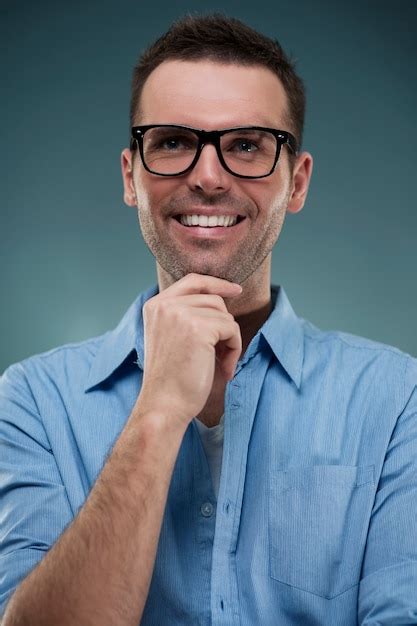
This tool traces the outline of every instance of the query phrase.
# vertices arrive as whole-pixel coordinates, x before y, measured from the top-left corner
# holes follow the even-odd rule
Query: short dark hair
[[[224,64],[236,64],[250,66],[260,65],[269,69],[280,79],[288,99],[288,123],[297,140],[298,148],[301,147],[305,112],[305,91],[303,82],[295,71],[295,62],[287,56],[278,41],[270,38],[258,32],[237,19],[216,13],[205,15],[188,14],[173,23],[167,32],[159,38],[142,53],[133,71],[130,110],[130,125],[133,126],[138,115],[140,116],[140,98],[146,80],[155,68],[165,61],[170,60],[197,61],[205,59]]]

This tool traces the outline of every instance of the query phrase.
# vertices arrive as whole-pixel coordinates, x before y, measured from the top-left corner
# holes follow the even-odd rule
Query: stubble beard
[[[256,234],[250,231],[247,237],[243,239],[238,247],[225,261],[221,260],[217,250],[221,244],[207,239],[198,240],[195,245],[196,254],[184,254],[168,235],[168,229],[159,233],[151,216],[153,210],[142,210],[138,207],[138,217],[143,238],[148,248],[160,266],[176,281],[193,272],[213,276],[242,284],[258,269],[272,250],[282,230],[289,199],[289,189],[284,199],[280,198],[280,203],[272,210],[270,220],[263,224],[261,230]],[[253,220],[252,215],[248,212],[246,219]],[[165,220],[172,219],[166,216]]]

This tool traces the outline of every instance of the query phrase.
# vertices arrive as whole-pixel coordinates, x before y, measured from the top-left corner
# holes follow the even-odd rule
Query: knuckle
[[[166,299],[161,299],[155,302],[155,308],[157,311],[164,312],[167,310],[168,310],[167,301]]]
[[[150,299],[144,304],[143,309],[144,313],[149,317],[159,317],[164,314],[167,309],[166,303],[163,299],[159,299],[156,295]]]
[[[148,300],[143,306],[142,309],[142,314],[144,319],[147,319],[149,316],[151,312],[151,305]]]
[[[216,303],[221,309],[225,310],[226,308],[226,306],[223,299],[220,295],[214,295],[213,298],[214,298]]]
[[[159,294],[150,298],[144,303],[143,308],[145,310],[152,309],[158,306],[159,300]]]

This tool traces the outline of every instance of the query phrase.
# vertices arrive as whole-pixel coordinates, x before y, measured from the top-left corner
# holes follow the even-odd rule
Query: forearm
[[[77,626],[84,624],[91,626],[138,626],[146,600],[152,575],[163,516],[173,469],[184,431],[159,417],[135,409],[84,505],[75,519],[37,567],[21,584],[10,601],[1,626],[56,626]]]

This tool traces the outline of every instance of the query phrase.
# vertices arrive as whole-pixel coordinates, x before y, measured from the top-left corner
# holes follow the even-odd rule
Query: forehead
[[[141,115],[139,122],[143,124],[160,123],[175,123],[210,129],[241,125],[258,125],[285,128],[285,123],[287,108],[287,98],[281,80],[270,70],[262,66],[245,66],[233,64],[222,64],[207,60],[190,62],[186,61],[170,60],[162,63],[150,74],[143,88],[140,105]]]

